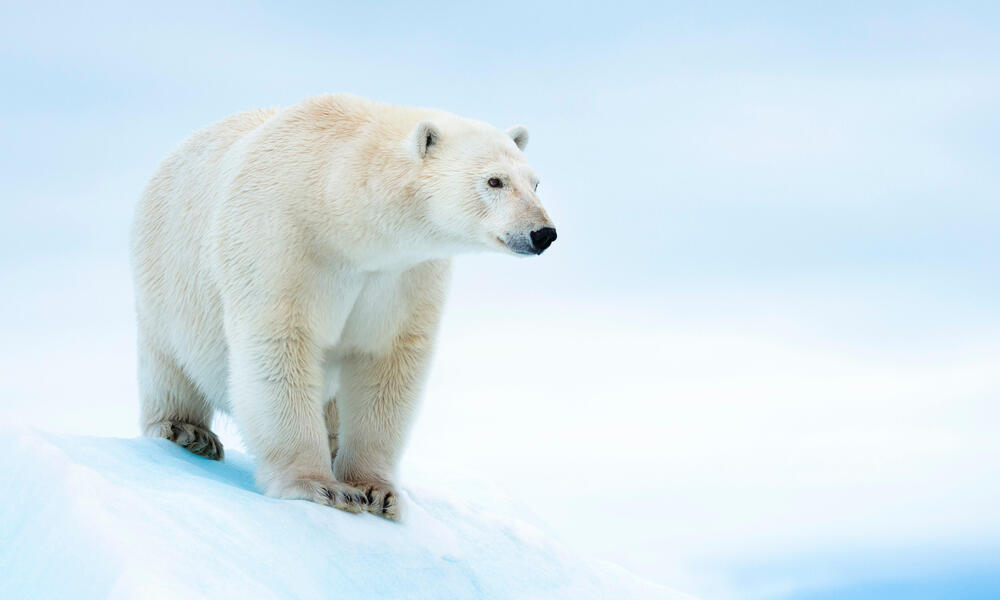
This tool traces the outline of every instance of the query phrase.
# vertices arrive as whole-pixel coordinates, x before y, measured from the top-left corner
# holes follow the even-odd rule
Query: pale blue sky
[[[389,102],[434,106],[506,127],[521,122],[532,132],[527,154],[542,178],[541,194],[559,228],[559,242],[539,261],[509,261],[496,256],[462,259],[456,280],[456,306],[470,314],[478,300],[544,298],[547,306],[596,306],[593,315],[632,305],[681,322],[770,336],[772,324],[805,350],[821,348],[876,365],[975,363],[1000,331],[1000,9],[990,2],[774,3],[499,3],[489,7],[419,3],[255,3],[212,4],[178,2],[143,8],[128,3],[30,4],[0,8],[0,197],[6,217],[0,221],[0,281],[4,330],[25,337],[41,331],[56,341],[127,327],[126,239],[133,204],[159,159],[192,130],[241,109],[289,104],[314,93],[345,90]],[[922,597],[904,591],[913,574],[890,565],[884,569],[844,568],[858,577],[813,584],[813,597]],[[794,560],[765,564],[712,554],[687,557],[739,585],[770,590],[802,566]],[[984,376],[984,386],[954,402],[956,419],[996,424],[1000,382]],[[944,590],[957,582],[994,593],[1000,586],[979,563],[926,574],[924,589]],[[1000,528],[962,540],[965,548],[1000,544]],[[824,564],[824,550],[812,548],[812,568]],[[961,387],[942,374],[940,390]],[[730,363],[721,362],[717,379],[724,382]],[[996,493],[969,487],[970,498]]]

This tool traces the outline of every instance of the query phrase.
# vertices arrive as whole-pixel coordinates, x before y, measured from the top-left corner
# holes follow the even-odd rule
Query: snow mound
[[[618,567],[579,556],[515,517],[492,513],[472,503],[413,488],[404,489],[404,522],[394,524],[370,515],[352,515],[307,502],[268,499],[253,488],[251,459],[233,451],[222,464],[197,457],[164,440],[77,437],[8,430],[0,439],[0,574],[4,598],[158,598],[162,597],[263,598],[333,598],[356,593],[373,598],[689,598],[640,579]]]

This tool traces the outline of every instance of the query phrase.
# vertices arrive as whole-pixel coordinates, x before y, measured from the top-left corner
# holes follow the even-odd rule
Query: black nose
[[[536,254],[540,254],[550,246],[552,242],[556,240],[557,236],[556,230],[551,227],[545,227],[538,230],[531,232],[530,236],[534,247],[533,249]]]

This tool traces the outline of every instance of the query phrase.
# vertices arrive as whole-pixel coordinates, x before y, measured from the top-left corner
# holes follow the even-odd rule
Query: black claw
[[[327,488],[322,486],[318,488],[318,492],[327,499],[333,501],[333,495],[331,491]]]
[[[372,503],[374,499],[372,494],[374,487],[370,486],[367,490],[365,494],[368,504]]]
[[[393,495],[392,493],[387,493],[384,499],[381,513],[385,515],[388,511]]]

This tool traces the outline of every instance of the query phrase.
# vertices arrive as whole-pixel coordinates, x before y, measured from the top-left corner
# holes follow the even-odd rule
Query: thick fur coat
[[[209,428],[215,411],[230,413],[258,462],[257,485],[274,497],[307,499],[355,512],[367,510],[395,520],[401,513],[394,474],[426,375],[448,283],[451,256],[464,251],[492,250],[516,254],[539,254],[556,236],[535,192],[538,181],[522,154],[528,133],[520,126],[503,133],[489,125],[435,110],[396,107],[346,95],[324,95],[282,110],[260,110],[239,114],[195,132],[162,162],[139,202],[133,226],[132,250],[138,324],[138,374],[143,432],[169,439],[200,455],[220,459],[224,450]]]

